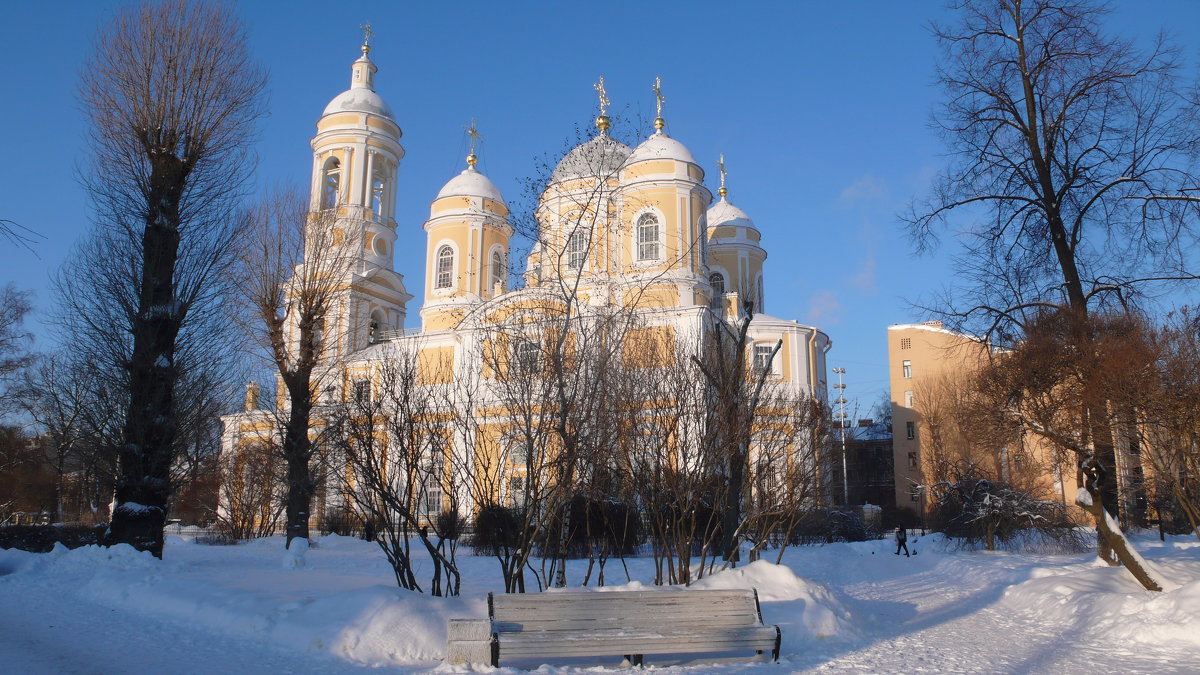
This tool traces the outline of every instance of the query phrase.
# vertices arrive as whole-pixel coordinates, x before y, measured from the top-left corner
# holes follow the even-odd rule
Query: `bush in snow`
[[[1065,506],[1057,501],[1039,499],[1029,491],[1019,489],[1004,482],[989,479],[977,464],[964,460],[947,464],[941,474],[949,477],[927,487],[933,503],[932,523],[934,529],[959,542],[965,548],[975,548],[982,544],[986,550],[1006,549],[1047,548],[1072,552],[1085,550],[1087,546],[1083,532],[1071,518]]]
[[[99,544],[108,524],[91,525],[69,524],[51,524],[49,525],[12,525],[0,527],[0,549],[16,549],[38,553],[50,552],[58,542],[70,549]]]

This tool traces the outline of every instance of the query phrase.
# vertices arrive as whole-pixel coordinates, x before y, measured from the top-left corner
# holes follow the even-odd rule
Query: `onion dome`
[[[757,229],[753,222],[744,211],[728,201],[724,195],[720,200],[708,209],[706,218],[709,229],[720,227],[740,227]]]
[[[394,115],[389,105],[374,91],[373,82],[377,68],[368,56],[370,47],[364,44],[362,48],[363,54],[352,65],[351,87],[333,99],[326,107],[323,114],[327,115],[343,112],[357,112],[374,114],[395,121]]]
[[[463,171],[444,185],[437,195],[436,199],[454,196],[479,196],[499,202],[503,201],[501,193],[490,179],[475,168],[477,161],[476,156],[472,153],[467,158],[468,168]]]
[[[641,161],[660,159],[669,159],[693,164],[697,164],[695,158],[683,144],[667,135],[665,132],[659,131],[652,135],[632,152],[628,160],[629,164]]]
[[[572,149],[558,164],[551,175],[550,182],[555,183],[568,180],[593,177],[606,177],[614,175],[626,162],[633,150],[628,146],[613,139],[604,132]]]

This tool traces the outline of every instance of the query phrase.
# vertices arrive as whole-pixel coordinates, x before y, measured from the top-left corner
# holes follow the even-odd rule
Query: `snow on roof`
[[[600,134],[590,140],[575,147],[558,163],[551,176],[550,183],[586,177],[608,176],[614,173],[623,165],[632,152],[628,146],[613,139],[605,134]]]
[[[499,190],[489,178],[471,166],[453,178],[438,192],[437,199],[453,196],[478,196],[502,202],[503,198]]]
[[[753,222],[745,212],[722,197],[719,201],[708,209],[706,218],[709,228],[724,227],[743,227],[758,230]]]
[[[682,143],[659,131],[651,136],[637,147],[629,157],[627,163],[631,164],[635,162],[659,159],[669,159],[694,164],[698,164],[691,152]]]
[[[394,121],[394,115],[390,107],[375,91],[364,87],[353,87],[334,98],[325,108],[323,115],[328,115],[340,112],[365,112],[381,116]]]

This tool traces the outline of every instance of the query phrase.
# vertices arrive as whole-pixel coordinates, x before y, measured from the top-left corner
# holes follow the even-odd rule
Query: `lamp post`
[[[838,383],[833,387],[839,391],[838,398],[833,402],[841,408],[835,418],[839,420],[841,435],[843,474],[843,505],[849,506],[848,489],[848,469],[846,439],[847,416],[845,410],[847,402],[844,396],[846,386],[842,381],[842,377],[846,372],[846,368],[832,368],[833,372],[838,375]]]

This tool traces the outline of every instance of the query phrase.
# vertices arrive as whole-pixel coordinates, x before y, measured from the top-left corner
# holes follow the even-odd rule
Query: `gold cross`
[[[663,103],[665,102],[665,98],[663,95],[661,85],[661,78],[656,76],[655,82],[652,86],[652,91],[654,92],[656,99],[656,111],[657,109],[656,117],[662,118]]]
[[[370,22],[361,25],[360,28],[364,33],[364,37],[362,47],[363,54],[369,53],[370,49],[369,42],[370,38],[375,35],[372,29]]]
[[[604,80],[603,76],[600,76],[599,81],[594,86],[594,88],[598,94],[600,107],[600,116],[605,116],[607,108],[611,103],[611,102],[606,93],[604,85]]]
[[[465,132],[470,138],[470,154],[474,155],[475,153],[477,142],[483,141],[484,139],[477,129],[475,118],[472,118],[470,124],[464,127]]]

